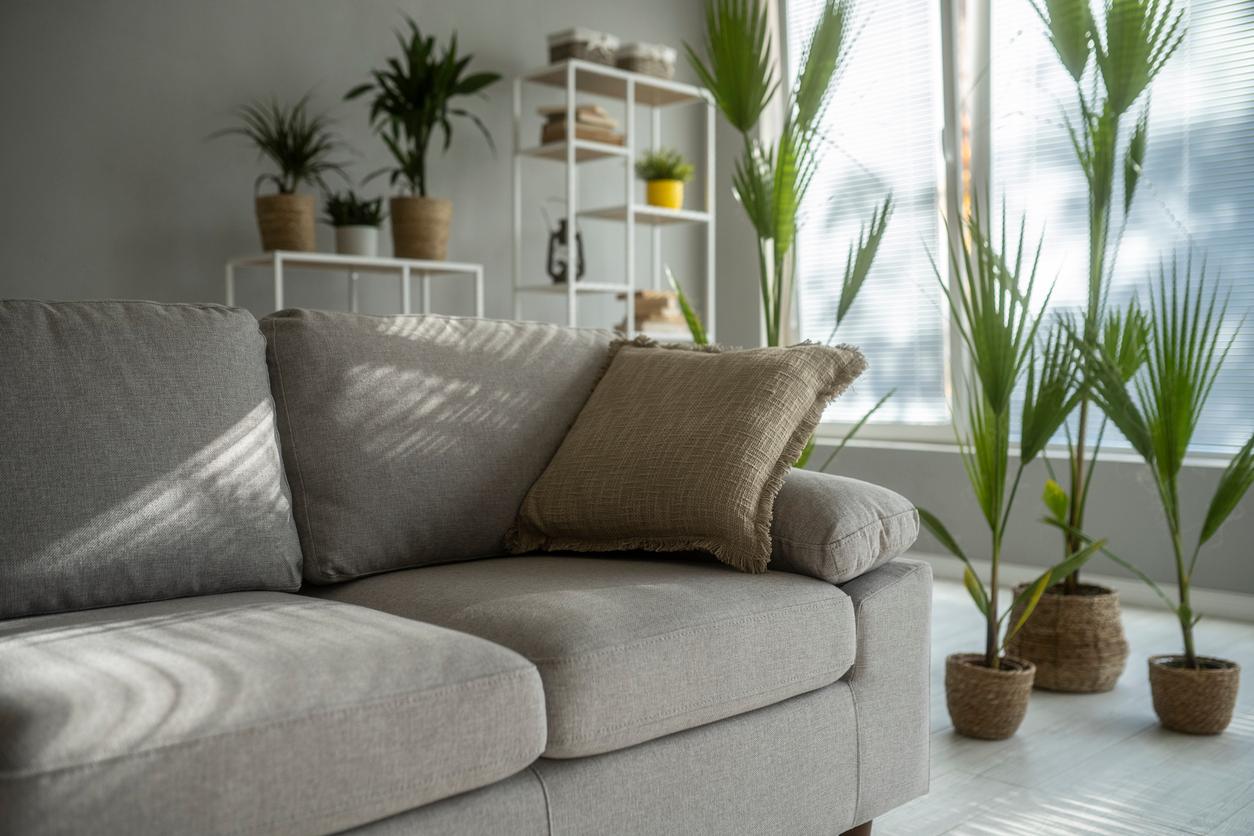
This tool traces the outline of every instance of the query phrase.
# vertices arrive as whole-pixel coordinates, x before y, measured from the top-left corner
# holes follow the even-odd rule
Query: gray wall
[[[510,288],[510,76],[546,64],[546,33],[577,24],[615,32],[625,39],[678,44],[699,34],[700,0],[633,0],[629,3],[570,0],[128,0],[8,0],[0,5],[0,153],[6,197],[0,204],[0,297],[133,298],[222,301],[223,260],[259,249],[252,211],[252,183],[260,169],[254,153],[236,139],[208,140],[210,132],[230,124],[233,108],[262,96],[293,100],[306,92],[337,117],[339,131],[361,155],[350,158],[354,179],[387,164],[386,150],[368,129],[364,102],[342,102],[342,94],[396,49],[393,31],[407,11],[427,31],[443,39],[456,29],[462,49],[476,55],[476,67],[504,74],[485,101],[471,103],[497,140],[495,158],[469,123],[460,124],[451,150],[430,160],[431,193],[451,197],[456,208],[450,258],[485,264],[488,316],[513,316]],[[590,279],[622,276],[622,227],[585,223]],[[584,206],[622,203],[623,163],[611,160],[580,168]],[[305,307],[344,307],[345,281],[321,276],[289,285],[287,304]],[[700,277],[700,237],[682,230],[665,234],[666,259],[680,276]],[[663,141],[695,154],[701,148],[700,113],[690,108],[663,119]],[[565,196],[561,165],[528,159],[525,171],[530,196]],[[526,210],[526,257],[535,269],[531,282],[542,281],[545,232],[535,206]],[[264,279],[259,273],[240,287],[239,303],[261,314],[272,308]],[[362,289],[364,310],[393,311],[398,295],[392,283]],[[607,326],[621,318],[621,305],[594,299],[586,303],[586,325]],[[452,313],[469,313],[470,294],[437,290],[435,306]],[[548,101],[529,100],[526,143],[535,144],[540,126],[533,106],[560,101],[555,90]],[[557,301],[543,297],[523,312],[532,319],[558,316]],[[331,230],[319,227],[320,248],[332,249]],[[370,195],[388,192],[382,179],[365,188]]]

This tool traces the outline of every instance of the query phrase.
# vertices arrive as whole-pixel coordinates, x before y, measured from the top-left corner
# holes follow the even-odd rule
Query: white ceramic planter
[[[336,250],[337,254],[370,257],[376,257],[378,253],[378,228],[373,226],[359,225],[335,227]]]

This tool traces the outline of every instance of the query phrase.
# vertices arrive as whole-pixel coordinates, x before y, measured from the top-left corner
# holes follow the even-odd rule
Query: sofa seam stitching
[[[744,693],[728,699],[683,704],[676,711],[666,714],[645,716],[616,726],[603,727],[593,732],[578,736],[549,735],[550,743],[555,742],[566,745],[591,741],[603,736],[646,724],[653,724],[666,720],[674,719],[701,709],[718,707],[783,690],[800,682],[825,680],[830,676],[837,678],[829,680],[828,684],[838,681],[841,674],[846,673],[849,669],[834,668],[814,674],[808,674],[791,678],[765,689],[749,693]]]
[[[372,702],[337,707],[202,736],[187,740],[176,741],[141,751],[119,753],[83,763],[52,765],[29,770],[16,770],[9,772],[0,772],[0,781],[10,781],[36,779],[56,773],[67,773],[95,768],[117,761],[138,760],[176,749],[193,747],[225,738],[253,735],[268,730],[320,718],[372,710],[392,708],[445,692],[461,689],[480,690],[500,682],[520,679],[534,670],[531,666],[486,675],[467,681],[407,692]]]
[[[528,765],[527,770],[534,776],[538,783],[540,788],[545,809],[546,823],[548,832],[548,836],[553,836],[553,830],[552,807],[546,782],[544,781],[543,777],[535,767],[535,762]]]

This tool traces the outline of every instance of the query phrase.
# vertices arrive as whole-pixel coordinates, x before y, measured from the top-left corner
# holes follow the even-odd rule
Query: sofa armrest
[[[835,584],[843,583],[866,573],[903,553],[914,543],[919,531],[918,513],[913,504],[904,497],[883,487],[855,479],[812,471],[792,469],[776,499],[772,527],[772,556],[769,569],[806,575]]]

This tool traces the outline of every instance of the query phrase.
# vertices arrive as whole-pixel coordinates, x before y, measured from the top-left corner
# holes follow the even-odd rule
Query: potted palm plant
[[[327,196],[324,203],[325,216],[323,220],[334,228],[337,254],[373,257],[378,255],[378,228],[383,219],[382,198],[366,199],[359,198],[351,189],[341,193],[334,193]]]
[[[296,193],[301,184],[325,189],[324,175],[329,171],[345,176],[342,166],[331,159],[342,144],[330,130],[330,121],[325,115],[309,113],[307,95],[288,108],[275,100],[247,105],[238,110],[239,125],[216,132],[213,136],[239,135],[248,140],[278,170],[261,174],[255,182],[255,192],[268,183],[275,187],[276,194],[255,195],[255,211],[264,250],[311,251],[315,249],[315,200],[313,195]]]
[[[1014,253],[1007,249],[1004,217],[1000,247],[991,242],[974,213],[951,250],[949,283],[935,270],[950,304],[954,322],[967,351],[972,378],[965,403],[955,418],[955,430],[972,490],[990,531],[989,577],[982,580],[954,536],[932,512],[919,508],[920,520],[933,536],[965,565],[964,584],[986,622],[984,652],[952,654],[946,661],[946,700],[952,722],[959,733],[980,739],[1003,739],[1015,734],[1025,714],[1035,670],[1033,663],[1005,653],[1006,646],[1030,616],[1045,590],[1089,559],[1104,543],[1090,544],[1046,571],[1026,588],[1016,593],[1010,607],[999,607],[1000,568],[1007,524],[1025,468],[1041,453],[1074,404],[1077,391],[1078,353],[1059,323],[1037,348],[1044,304],[1035,314],[1030,305],[1035,283],[1036,258],[1025,266],[1022,225]],[[1010,459],[1012,396],[1019,383],[1025,382],[1017,466],[1011,479]]]
[[[636,163],[635,170],[638,178],[646,182],[646,201],[649,205],[678,210],[682,208],[685,184],[692,179],[694,168],[677,149],[661,148],[644,153]]]
[[[760,140],[758,126],[761,116],[780,88],[766,5],[754,0],[706,0],[706,38],[701,52],[685,42],[689,62],[726,120],[741,137],[742,149],[733,171],[733,192],[753,227],[757,249],[761,298],[767,346],[780,345],[787,307],[795,300],[795,243],[803,202],[828,146],[823,121],[858,27],[854,17],[855,0],[827,0],[821,10],[810,38],[803,48],[796,81],[783,95],[783,125],[773,143]],[[892,214],[892,195],[886,195],[849,247],[829,344],[870,272]],[[868,411],[848,432],[836,451],[885,403],[891,391]],[[797,464],[804,466],[814,446],[811,439]]]
[[[427,154],[439,131],[444,151],[452,142],[452,117],[469,118],[494,150],[492,137],[479,117],[460,106],[457,100],[479,93],[501,77],[493,72],[466,73],[473,56],[459,54],[456,33],[445,47],[439,46],[434,37],[425,37],[413,19],[406,17],[407,30],[396,33],[402,54],[387,61],[386,68],[372,71],[372,81],[356,86],[345,95],[349,100],[370,94],[370,119],[394,160],[394,165],[371,175],[388,174],[391,185],[401,185],[408,193],[390,198],[394,255],[404,258],[443,260],[446,256],[452,213],[451,200],[428,196]]]
[[[1105,303],[1119,241],[1111,236],[1112,220],[1120,211],[1125,222],[1134,200],[1148,142],[1148,90],[1183,38],[1182,15],[1171,0],[1117,0],[1103,4],[1101,21],[1093,15],[1089,0],[1031,0],[1063,67],[1074,81],[1080,119],[1066,122],[1078,163],[1086,178],[1089,194],[1088,294],[1080,328],[1086,341],[1095,345],[1106,341],[1103,352],[1126,360],[1119,368],[1128,380],[1143,359],[1141,322],[1110,309]],[[1125,667],[1128,650],[1121,622],[1117,593],[1103,586],[1082,583],[1077,571],[1045,594],[1035,616],[1016,637],[1011,650],[1037,663],[1037,687],[1070,692],[1098,692],[1112,689]],[[1067,524],[1063,534],[1064,556],[1083,548],[1076,532],[1083,529],[1094,469],[1108,419],[1102,416],[1095,437],[1089,437],[1095,420],[1089,366],[1081,366],[1081,386],[1073,432],[1068,431],[1068,489],[1055,480],[1045,487],[1046,503],[1052,515],[1061,510]],[[1130,133],[1121,130],[1122,123],[1141,100],[1140,113]],[[1123,200],[1115,195],[1116,170],[1122,169]]]
[[[1149,674],[1154,708],[1164,728],[1195,734],[1221,733],[1231,721],[1239,686],[1239,665],[1227,660],[1197,654],[1193,631],[1201,616],[1191,607],[1191,581],[1202,547],[1213,538],[1254,482],[1254,435],[1247,441],[1222,473],[1193,547],[1186,551],[1178,477],[1200,417],[1236,334],[1222,341],[1227,303],[1219,304],[1216,289],[1207,287],[1204,266],[1194,283],[1191,259],[1185,263],[1183,283],[1177,259],[1172,260],[1170,280],[1161,266],[1156,290],[1152,290],[1149,311],[1149,349],[1144,370],[1128,385],[1117,365],[1093,342],[1076,333],[1077,341],[1082,342],[1093,371],[1093,398],[1148,465],[1159,497],[1176,569],[1178,600],[1173,600],[1147,576],[1127,561],[1106,552],[1152,587],[1180,622],[1184,653],[1150,657]],[[1092,542],[1084,533],[1071,529],[1067,532],[1085,542]]]

